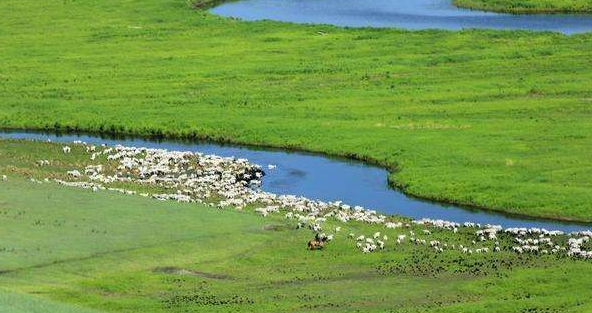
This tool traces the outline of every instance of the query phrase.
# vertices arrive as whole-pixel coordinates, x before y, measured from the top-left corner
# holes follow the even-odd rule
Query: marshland
[[[6,0],[0,13],[0,188],[0,312],[40,312],[342,312],[591,312],[590,294],[592,200],[590,166],[592,37],[587,32],[588,15],[570,14],[588,12],[585,2],[438,2],[434,9],[458,10],[478,21],[494,15],[501,24],[508,19],[543,20],[552,28],[522,27],[507,24],[407,27],[391,15],[388,25],[372,25],[373,17],[360,18],[361,10],[416,10],[397,2],[265,1],[259,0],[219,3],[174,0],[26,1]],[[266,11],[283,2],[282,9],[320,12],[321,20],[311,21],[249,16],[255,8]],[[324,19],[335,12],[352,4],[351,18],[366,25],[343,25]],[[53,133],[90,134],[88,142],[60,139]],[[103,135],[142,139],[90,142]],[[470,12],[459,7],[528,15]],[[489,220],[469,222],[470,211]],[[179,139],[191,144],[165,144]],[[245,15],[224,14],[225,8]],[[393,206],[389,199],[406,199]],[[6,135],[25,134],[19,139]]]

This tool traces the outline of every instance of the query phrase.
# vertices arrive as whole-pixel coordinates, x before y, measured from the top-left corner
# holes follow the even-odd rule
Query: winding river
[[[592,30],[592,14],[550,14],[520,15],[504,14],[463,9],[452,5],[451,0],[242,0],[240,1],[226,2],[211,9],[212,13],[227,17],[232,17],[250,21],[259,20],[271,20],[298,23],[313,24],[326,24],[351,27],[391,27],[418,30],[419,29],[438,29],[457,30],[470,28],[519,29],[539,31],[552,31],[568,34],[587,32]]]
[[[114,137],[85,134],[65,134],[25,131],[0,131],[0,138],[5,138],[65,142],[79,140],[95,144],[120,145],[187,151],[198,151],[203,153],[246,158],[253,163],[263,166],[266,173],[262,185],[263,190],[279,194],[289,194],[327,201],[341,200],[351,205],[359,205],[385,213],[410,217],[415,219],[428,218],[460,222],[475,222],[483,224],[497,224],[506,227],[537,227],[552,230],[574,231],[592,229],[592,224],[575,223],[522,217],[433,202],[410,197],[389,187],[387,180],[388,172],[383,168],[344,158],[333,158],[317,154],[261,148],[250,146],[220,144],[209,142],[173,140],[154,140],[132,137]],[[276,169],[267,169],[267,165],[275,165]]]

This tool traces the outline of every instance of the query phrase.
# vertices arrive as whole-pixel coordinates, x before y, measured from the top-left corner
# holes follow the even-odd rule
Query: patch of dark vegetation
[[[27,212],[23,211],[14,211],[6,209],[7,210],[0,210],[0,218],[16,220],[22,219],[23,215]],[[0,203],[1,206],[3,204],[1,203]]]
[[[288,279],[283,280],[279,280],[269,281],[261,285],[267,288],[274,288],[284,286],[295,285],[304,285],[314,283],[319,283],[323,282],[334,281],[339,278],[342,279],[350,279],[353,277],[340,274],[328,275],[316,273],[312,273],[309,275],[300,275],[294,276]]]
[[[305,304],[301,306],[302,309],[311,310],[334,309],[342,307],[342,305],[333,302],[317,303],[310,303],[315,299],[308,300],[304,300],[299,297],[298,299],[305,303]]]
[[[282,41],[282,38],[276,37],[267,37],[263,39],[263,42],[278,42]]]
[[[184,293],[175,294],[161,301],[165,309],[175,309],[193,306],[214,306],[237,305],[249,305],[254,303],[254,301],[246,297],[238,295],[222,296],[216,295],[204,290],[194,290],[196,291]]]
[[[380,275],[398,275],[402,274],[427,277],[435,277],[448,274],[454,274],[476,276],[483,276],[496,275],[500,277],[504,276],[504,271],[519,267],[522,268],[531,268],[537,266],[545,266],[536,256],[523,254],[521,255],[510,255],[506,257],[500,257],[500,255],[486,254],[476,256],[468,257],[464,255],[448,256],[439,254],[432,254],[424,252],[415,252],[402,261],[390,260],[384,261],[376,267],[377,271]]]
[[[364,35],[359,35],[355,37],[354,36],[354,40],[372,40],[379,39],[379,35],[377,34],[362,34]]]
[[[16,249],[13,247],[0,247],[0,253],[16,253]]]

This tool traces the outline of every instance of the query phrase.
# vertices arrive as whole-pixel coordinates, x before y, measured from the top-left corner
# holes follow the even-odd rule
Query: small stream
[[[456,30],[472,28],[507,29],[517,29],[539,31],[552,31],[567,34],[573,34],[587,32],[592,30],[592,14],[505,14],[464,9],[452,5],[451,0],[242,0],[238,1],[225,2],[211,9],[210,12],[221,16],[238,18],[249,21],[262,20],[271,20],[307,24],[326,24],[351,27],[390,27],[416,30],[423,29],[437,29]]]
[[[95,144],[120,145],[187,151],[195,151],[222,156],[233,156],[239,158],[247,158],[250,162],[261,165],[266,173],[262,185],[262,190],[279,194],[288,194],[326,201],[341,200],[350,205],[358,205],[384,213],[405,216],[415,219],[427,218],[440,219],[457,222],[475,222],[483,224],[497,224],[506,227],[538,227],[550,230],[577,231],[592,228],[591,224],[557,221],[522,217],[423,200],[408,196],[390,187],[387,181],[388,173],[385,169],[358,161],[342,158],[335,158],[317,154],[262,148],[251,146],[219,144],[210,142],[175,140],[155,140],[133,137],[115,137],[84,134],[63,134],[27,131],[0,131],[0,138],[5,138],[63,142],[79,140]],[[268,169],[267,165],[275,165],[276,169]]]

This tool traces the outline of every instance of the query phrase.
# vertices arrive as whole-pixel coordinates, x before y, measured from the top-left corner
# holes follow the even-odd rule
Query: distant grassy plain
[[[337,225],[344,227],[323,251],[308,252],[304,244],[313,236],[309,229],[296,229],[294,220],[285,220],[281,213],[264,218],[249,211],[221,210],[198,205],[167,202],[103,191],[94,192],[48,183],[32,183],[27,178],[62,177],[67,170],[84,168],[91,161],[81,148],[74,148],[71,154],[65,155],[57,144],[0,140],[0,174],[8,174],[8,181],[0,181],[0,313],[100,313],[115,312],[138,313],[235,312],[335,312],[458,313],[584,313],[592,311],[592,262],[547,255],[520,255],[510,252],[467,255],[454,250],[438,253],[428,246],[394,243],[397,234],[408,233],[409,229],[391,229],[359,223],[344,224],[329,220],[324,226],[329,233]],[[385,250],[370,254],[362,254],[347,233],[370,234],[378,230],[390,237]],[[473,229],[462,229],[457,233],[432,229],[432,235],[424,235],[421,226],[411,226],[420,238],[468,245],[475,237]],[[500,235],[499,239],[504,249],[515,244],[510,237]],[[40,167],[34,163],[40,159],[49,160],[52,165]],[[476,245],[494,245],[490,242]]]
[[[559,13],[592,13],[592,0],[453,0],[453,4],[461,7],[473,9],[499,12],[519,14]]]
[[[4,0],[0,4],[0,127],[97,131],[162,136],[192,137],[303,149],[370,160],[392,169],[391,181],[408,193],[423,197],[536,216],[592,221],[592,144],[592,34],[570,36],[519,31],[409,31],[389,29],[347,29],[328,26],[309,26],[270,22],[244,22],[223,18],[193,8],[184,0],[126,0],[78,1]]]

